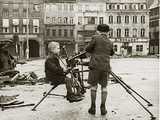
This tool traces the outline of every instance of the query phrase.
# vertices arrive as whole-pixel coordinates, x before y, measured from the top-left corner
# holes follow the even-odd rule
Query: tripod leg
[[[152,106],[152,104],[142,96],[134,90],[128,85],[118,77],[115,73],[111,72],[111,74],[117,81],[117,79],[123,83],[125,85],[132,91],[142,99],[146,102],[147,102],[148,106]]]
[[[54,86],[49,90],[47,94],[45,94],[43,98],[32,108],[32,111],[35,111],[39,104],[51,93],[51,91],[57,87],[57,85]]]
[[[127,85],[123,83],[125,82],[122,82],[118,79],[117,78],[114,74],[111,73],[114,78],[119,82],[117,83],[121,83],[120,84],[127,92],[129,94],[141,105],[144,109],[145,110],[151,115],[151,120],[155,120],[156,119],[150,111],[137,99],[132,93],[128,87],[129,86],[125,86]]]
[[[151,115],[151,120],[155,120],[156,119],[153,115],[141,102],[132,94],[129,94],[141,105],[144,109],[145,110]]]

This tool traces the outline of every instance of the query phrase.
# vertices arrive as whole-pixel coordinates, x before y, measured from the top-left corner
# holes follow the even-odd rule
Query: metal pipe
[[[29,12],[28,14],[29,10],[28,12],[29,8],[29,1],[31,0],[28,0],[27,5],[27,11],[26,15],[27,21],[27,25],[26,29],[27,27],[26,40],[26,58],[28,61],[29,57],[29,51],[30,53],[29,48],[29,37],[28,39],[29,31]]]
[[[128,85],[123,81],[122,82],[121,78],[118,77],[115,73],[111,72],[111,75],[114,76],[121,82],[126,86],[128,86],[126,87],[132,91],[142,99],[149,104],[148,105],[148,106],[152,106],[152,104],[142,96],[134,90]]]
[[[54,86],[49,90],[47,94],[45,94],[43,98],[32,108],[32,111],[36,111],[36,109],[41,102],[51,93],[51,91],[57,87],[57,85]]]
[[[125,89],[128,94],[129,94],[141,105],[146,112],[147,110],[147,114],[148,112],[151,116],[151,120],[155,120],[157,118],[155,117],[154,116],[142,103],[134,96],[130,90],[133,90],[129,88],[128,87],[122,80],[121,81],[119,77],[112,72],[111,71],[111,75],[116,79],[118,83],[120,83],[121,86]]]

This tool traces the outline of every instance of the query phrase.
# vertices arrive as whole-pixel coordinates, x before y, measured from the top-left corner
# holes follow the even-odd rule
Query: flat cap
[[[108,25],[104,24],[101,24],[97,26],[97,30],[101,32],[109,32],[110,29]]]

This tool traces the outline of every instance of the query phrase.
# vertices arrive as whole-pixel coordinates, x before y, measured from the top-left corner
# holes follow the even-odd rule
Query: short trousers
[[[97,70],[93,69],[95,70],[90,70],[88,79],[88,83],[93,86],[96,86],[94,85],[100,84],[102,87],[106,87],[108,83],[109,76],[109,72],[100,70]]]

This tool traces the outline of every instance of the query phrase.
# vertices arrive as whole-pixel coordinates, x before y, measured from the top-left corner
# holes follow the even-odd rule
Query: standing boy
[[[100,108],[101,112],[101,115],[105,115],[107,112],[105,105],[106,101],[107,93],[107,84],[109,76],[110,70],[110,55],[113,55],[113,46],[112,42],[108,39],[109,26],[105,24],[102,24],[97,26],[97,34],[93,36],[91,41],[87,47],[86,46],[86,51],[90,53],[91,55],[91,57],[89,65],[90,72],[89,73],[88,83],[91,85],[91,106],[88,111],[89,113],[94,115],[96,112],[96,94],[98,86],[99,83],[101,86],[101,104]]]

